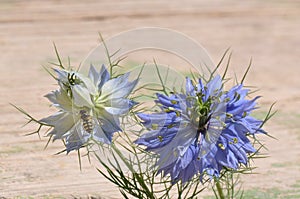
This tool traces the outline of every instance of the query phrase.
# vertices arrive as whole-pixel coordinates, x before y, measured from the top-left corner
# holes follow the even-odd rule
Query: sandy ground
[[[278,113],[266,127],[267,131],[279,140],[263,137],[264,142],[269,150],[265,151],[270,157],[255,161],[259,175],[245,176],[243,180],[246,188],[253,188],[264,191],[271,188],[277,188],[287,190],[292,189],[294,184],[300,182],[300,82],[299,78],[300,48],[300,1],[282,1],[278,0],[254,1],[188,1],[190,3],[162,1],[103,1],[90,0],[84,1],[69,1],[57,0],[35,1],[0,0],[0,94],[1,115],[0,120],[0,196],[11,198],[23,196],[37,198],[63,197],[68,198],[95,195],[107,198],[119,198],[118,190],[101,177],[93,167],[83,160],[83,171],[79,170],[76,154],[67,155],[53,155],[63,147],[59,142],[51,144],[47,150],[43,150],[47,140],[46,138],[39,139],[36,135],[26,137],[24,134],[34,130],[34,126],[20,128],[25,121],[23,115],[10,106],[10,102],[22,107],[37,117],[48,115],[52,110],[47,108],[48,102],[42,96],[55,87],[53,80],[45,73],[41,66],[55,59],[52,42],[57,44],[62,57],[70,56],[74,65],[79,64],[99,40],[98,35],[99,30],[105,39],[122,31],[145,26],[157,26],[177,30],[193,38],[205,47],[216,63],[229,46],[233,51],[232,66],[230,70],[231,75],[235,73],[241,76],[251,57],[253,58],[253,65],[246,82],[261,89],[258,94],[264,97],[258,101],[264,111],[275,101]]]

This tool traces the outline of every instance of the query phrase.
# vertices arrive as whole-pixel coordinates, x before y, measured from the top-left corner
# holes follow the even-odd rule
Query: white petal
[[[49,135],[54,135],[54,139],[60,139],[66,134],[67,134],[70,129],[72,129],[77,122],[79,118],[77,116],[77,118],[72,114],[71,114],[64,112],[60,112],[48,117],[41,120],[39,120],[53,126],[54,128],[50,133],[49,131]]]
[[[72,91],[74,102],[74,104],[80,107],[89,107],[89,108],[93,107],[93,102],[92,104],[91,96],[88,90],[82,86],[80,85],[75,85],[72,87]]]
[[[116,78],[110,80],[105,83],[102,88],[101,93],[101,97],[102,99],[107,98],[118,98],[128,96],[137,83],[137,80],[136,80],[132,82],[128,82],[128,79],[129,73],[127,73],[125,74],[120,76]]]
[[[96,140],[103,143],[108,144],[112,143],[111,142],[108,138],[106,134],[104,132],[100,126],[101,125],[95,125],[94,131],[93,135]]]
[[[81,126],[79,122],[77,125],[73,127],[69,134],[66,138],[66,142],[67,152],[68,153],[73,150],[77,150],[83,146],[88,140],[90,138],[90,134],[86,133],[85,132],[81,130],[80,126]]]
[[[68,82],[68,71],[60,69],[52,69],[57,73],[58,77],[57,76],[58,80],[58,81],[63,82]]]
[[[74,74],[83,82],[83,84],[89,92],[90,94],[95,95],[97,93],[97,89],[95,85],[91,79],[82,74],[78,73]]]
[[[105,111],[103,111],[99,114],[102,116],[98,119],[101,121],[101,126],[104,131],[109,133],[110,134],[116,132],[121,131],[119,119],[119,116],[116,116],[109,113]]]
[[[99,75],[94,66],[91,64],[90,67],[88,76],[94,84],[95,85],[97,85],[100,77],[99,76]]]
[[[52,92],[44,96],[48,99],[48,100],[52,102],[54,106],[56,106],[68,111],[72,110],[72,105],[71,98],[70,98],[65,90],[61,90],[61,89]]]
[[[106,68],[104,64],[103,64],[100,70],[99,75],[99,77],[100,75],[99,80],[97,84],[99,90],[101,90],[103,85],[110,79],[110,75]]]
[[[58,112],[48,117],[44,118],[40,120],[39,121],[39,122],[46,123],[48,125],[55,126],[55,123],[60,120],[64,117],[65,117],[66,113],[64,112]]]
[[[108,101],[105,103],[105,107],[104,109],[109,113],[115,115],[119,115],[124,114],[129,111],[132,106],[132,104],[130,100],[128,99],[119,98],[117,99],[112,99]]]

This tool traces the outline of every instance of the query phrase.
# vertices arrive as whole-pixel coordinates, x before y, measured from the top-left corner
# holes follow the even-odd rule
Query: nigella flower
[[[146,146],[146,151],[151,151],[159,155],[159,159],[157,163],[159,173],[170,174],[173,183],[179,181],[186,182],[196,174],[200,174],[201,179],[204,173],[209,175],[218,177],[223,167],[238,169],[239,163],[247,164],[247,154],[255,151],[246,135],[264,131],[260,129],[261,122],[248,115],[255,108],[255,100],[246,100],[247,91],[240,85],[233,88],[228,92],[223,92],[223,86],[221,76],[217,76],[204,85],[200,78],[196,86],[188,77],[186,80],[186,93],[176,93],[169,96],[158,94],[156,102],[162,111],[157,113],[149,114],[142,113],[138,114],[143,124],[149,131],[136,140],[137,144]]]
[[[122,130],[120,129],[119,117],[127,113],[135,104],[133,101],[127,98],[137,83],[137,80],[130,82],[128,80],[129,73],[110,79],[110,75],[104,65],[98,73],[95,68],[91,66],[87,77],[78,72],[63,70],[55,70],[58,75],[58,83],[60,87],[59,89],[48,94],[44,97],[48,98],[59,111],[55,114],[39,121],[41,122],[54,127],[49,133],[49,135],[53,136],[53,140],[60,139],[65,140],[67,152],[78,149],[87,144],[90,139],[103,143],[110,144],[114,133]]]

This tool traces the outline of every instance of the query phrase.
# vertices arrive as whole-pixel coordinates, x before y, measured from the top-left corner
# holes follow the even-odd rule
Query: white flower
[[[60,139],[64,140],[66,144],[66,151],[69,152],[73,150],[77,150],[86,144],[92,139],[103,143],[110,144],[114,133],[120,131],[122,131],[120,127],[119,118],[130,110],[135,104],[135,102],[127,98],[137,83],[138,79],[131,82],[128,81],[129,73],[110,79],[110,75],[104,65],[103,65],[98,73],[93,66],[91,66],[87,77],[78,72],[63,70],[55,70],[58,75],[57,79],[60,87],[59,89],[50,93],[45,96],[60,111],[39,121],[54,127],[48,134],[53,136],[53,140]]]

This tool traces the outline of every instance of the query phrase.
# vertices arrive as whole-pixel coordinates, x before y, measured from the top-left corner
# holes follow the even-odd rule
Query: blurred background
[[[275,109],[279,111],[265,128],[277,140],[264,136],[263,140],[268,149],[262,151],[271,157],[256,160],[253,165],[258,167],[253,175],[242,177],[243,185],[249,198],[286,198],[300,198],[300,82],[299,78],[300,66],[300,0],[261,0],[193,1],[154,1],[62,0],[0,0],[0,111],[0,197],[17,198],[67,198],[96,196],[106,198],[119,198],[118,189],[99,175],[94,167],[89,165],[87,160],[83,160],[83,169],[79,170],[77,154],[63,155],[53,155],[64,147],[58,141],[43,150],[48,138],[39,139],[38,135],[24,136],[28,132],[35,130],[35,126],[21,127],[26,121],[23,116],[8,103],[13,103],[23,108],[38,118],[51,114],[51,109],[44,108],[49,104],[43,95],[56,88],[55,83],[42,67],[50,62],[56,61],[53,45],[54,41],[64,61],[69,55],[72,65],[77,66],[99,42],[99,31],[104,39],[130,29],[148,26],[168,28],[181,32],[194,39],[206,49],[216,64],[228,47],[233,52],[229,75],[234,78],[234,74],[241,78],[252,57],[253,63],[245,84],[261,88],[256,94],[264,96],[259,100],[260,109],[256,116],[260,117],[265,114],[271,104],[276,101]]]

